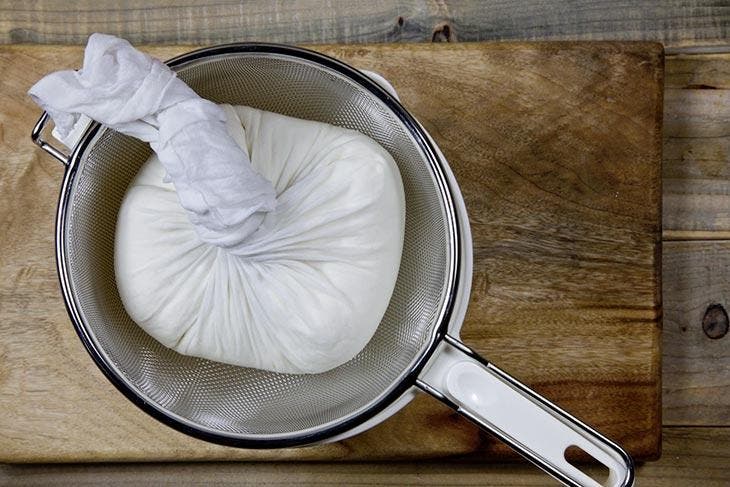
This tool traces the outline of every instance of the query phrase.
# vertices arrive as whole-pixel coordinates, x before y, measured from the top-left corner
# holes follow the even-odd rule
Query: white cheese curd
[[[115,248],[115,273],[120,296],[130,317],[157,341],[181,353],[241,366],[286,373],[320,373],[351,360],[370,340],[385,313],[397,278],[403,243],[405,212],[404,192],[398,169],[390,154],[372,139],[355,131],[250,108],[225,106],[228,132],[249,156],[253,170],[274,184],[276,204],[253,233],[228,248],[204,242],[181,205],[173,184],[165,181],[166,172],[156,155],[147,160],[129,187],[118,214]]]

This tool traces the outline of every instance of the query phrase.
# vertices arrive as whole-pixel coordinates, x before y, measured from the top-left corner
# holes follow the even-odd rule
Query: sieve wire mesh
[[[295,437],[353,417],[378,399],[400,379],[428,345],[445,299],[449,254],[449,230],[445,209],[433,172],[408,129],[392,111],[366,89],[346,77],[309,60],[277,54],[242,52],[204,58],[180,67],[177,74],[201,96],[220,103],[243,105],[359,130],[380,143],[393,156],[401,172],[406,198],[406,222],[403,254],[395,289],[385,316],[370,343],[351,361],[326,373],[311,375],[288,375],[238,367],[182,355],[164,347],[139,328],[125,312],[116,288],[114,272],[114,241],[117,212],[129,183],[152,152],[146,144],[107,129],[79,155],[78,169],[68,197],[64,247],[71,291],[86,331],[126,384],[137,394],[193,427],[236,438]]]

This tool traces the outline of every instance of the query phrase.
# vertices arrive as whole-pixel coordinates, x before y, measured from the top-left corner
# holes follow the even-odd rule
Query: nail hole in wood
[[[432,37],[432,42],[451,42],[453,37],[452,36],[452,32],[451,28],[447,23],[437,25],[433,32]]]
[[[724,307],[719,304],[711,304],[706,311],[702,321],[702,327],[706,336],[711,339],[719,339],[725,336],[728,332],[730,326],[727,313]]]
[[[397,19],[397,22],[398,26],[402,27],[404,24],[404,18],[401,16],[400,15]]]

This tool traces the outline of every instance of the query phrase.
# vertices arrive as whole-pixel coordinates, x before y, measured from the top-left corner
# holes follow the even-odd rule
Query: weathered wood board
[[[404,103],[432,134],[451,164],[466,200],[474,236],[474,286],[462,338],[471,346],[536,389],[626,446],[637,458],[655,458],[660,450],[660,343],[661,321],[660,274],[660,179],[663,60],[661,46],[644,43],[523,43],[505,44],[318,46],[321,50],[358,67],[376,70],[392,81]],[[426,458],[469,455],[484,458],[504,458],[508,450],[430,398],[422,397],[382,425],[342,443],[301,449],[258,451],[225,448],[190,438],[161,425],[134,407],[104,379],[84,351],[66,316],[56,279],[52,242],[56,198],[64,168],[30,143],[29,132],[39,113],[24,92],[47,71],[80,65],[81,47],[9,46],[0,49],[4,101],[0,113],[0,411],[0,461],[71,461],[256,459],[337,460]],[[177,46],[147,49],[164,59],[189,49]]]
[[[374,462],[233,462],[128,464],[110,463],[102,464],[0,465],[0,484],[15,487],[101,485],[108,487],[127,487],[131,485],[163,485],[174,479],[175,485],[182,487],[198,487],[202,485],[264,485],[268,487],[330,487],[353,486],[386,487],[420,486],[427,487],[542,487],[558,485],[534,466],[514,463],[497,465],[462,461],[435,460],[427,462],[419,461],[390,463]],[[664,431],[664,453],[659,461],[640,464],[636,470],[637,483],[644,487],[727,487],[730,483],[730,469],[726,468],[730,457],[730,428],[708,428],[666,427]],[[598,478],[602,473],[599,466],[589,466],[585,469]]]
[[[83,44],[92,32],[102,32],[122,36],[136,44],[210,44],[243,41],[349,44],[353,43],[554,40],[640,40],[661,42],[670,48],[727,44],[730,10],[726,4],[711,0],[665,0],[661,2],[626,0],[608,2],[600,0],[574,0],[570,3],[509,0],[490,2],[446,0],[434,1],[363,2],[359,0],[292,0],[284,2],[222,2],[218,0],[72,0],[43,0],[31,2],[12,2],[0,10],[0,43]]]
[[[665,240],[730,239],[730,122],[730,53],[722,54],[684,55],[673,56],[667,63],[665,90],[664,144],[663,165],[663,234]]]
[[[665,301],[663,339],[664,349],[663,382],[663,421],[665,425],[730,426],[730,349],[727,335],[730,288],[730,244],[726,241],[664,241],[663,276],[663,295]]]

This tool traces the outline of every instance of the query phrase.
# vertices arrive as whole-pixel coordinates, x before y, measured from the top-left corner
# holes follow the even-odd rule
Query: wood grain
[[[98,31],[122,36],[134,43],[203,44],[242,41],[265,41],[291,43],[344,43],[511,40],[648,40],[662,42],[669,47],[726,44],[729,37],[730,5],[710,0],[620,1],[580,0],[564,4],[550,2],[513,0],[484,3],[453,0],[432,1],[410,0],[395,2],[377,2],[310,0],[267,2],[222,2],[218,0],[132,0],[121,2],[110,0],[43,0],[31,2],[6,2],[0,10],[0,43],[60,43],[83,44],[90,33]]]
[[[669,240],[686,239],[730,238],[730,116],[730,54],[694,55],[670,56],[666,59],[666,70],[663,172],[663,228],[664,238]]]
[[[264,485],[271,487],[310,486],[428,486],[448,487],[487,486],[493,487],[558,485],[533,467],[522,464],[487,465],[472,462],[433,461],[412,463],[203,463],[68,465],[28,465],[0,466],[0,484],[15,487],[43,485],[66,486],[92,485],[127,486],[167,485],[173,481],[175,485],[182,487],[204,485]],[[730,459],[730,429],[702,428],[664,428],[664,454],[661,460],[640,465],[637,469],[637,485],[644,487],[726,487],[730,482],[730,470],[726,467]],[[584,467],[590,472],[599,473],[595,467]]]
[[[663,262],[664,334],[663,397],[664,425],[730,425],[730,334],[714,339],[708,337],[702,327],[703,318],[709,306],[717,304],[727,310],[730,305],[730,242],[665,242]]]
[[[662,47],[644,43],[457,44],[446,45],[319,46],[321,50],[362,68],[375,69],[392,81],[406,104],[434,136],[452,165],[466,200],[474,235],[475,272],[472,298],[462,336],[477,350],[618,441],[641,459],[658,455],[660,432],[659,362],[660,354],[659,237]],[[122,398],[92,365],[68,322],[56,285],[52,239],[54,207],[62,173],[60,165],[30,144],[28,133],[39,112],[23,93],[46,71],[80,64],[80,47],[13,46],[0,49],[4,103],[1,110],[0,217],[0,411],[0,461],[291,459],[323,460],[422,458],[472,454],[479,458],[504,458],[505,448],[425,396],[384,424],[356,438],[328,446],[293,450],[256,451],[228,449],[194,440],[161,426]],[[179,47],[149,49],[157,56],[165,59],[188,49]]]

